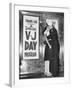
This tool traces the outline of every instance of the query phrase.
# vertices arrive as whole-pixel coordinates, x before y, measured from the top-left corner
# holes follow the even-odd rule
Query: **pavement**
[[[47,76],[43,73],[45,72],[37,72],[35,73],[23,74],[19,74],[19,79],[27,79],[40,78],[53,78],[51,77],[55,78],[52,76]],[[64,72],[59,72],[59,75],[56,77],[64,77]]]

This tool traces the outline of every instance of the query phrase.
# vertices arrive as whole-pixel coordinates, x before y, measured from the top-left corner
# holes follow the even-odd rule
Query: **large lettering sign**
[[[38,49],[39,45],[39,17],[32,16],[26,15],[24,15],[23,18],[23,59],[38,59],[39,57],[39,47]]]

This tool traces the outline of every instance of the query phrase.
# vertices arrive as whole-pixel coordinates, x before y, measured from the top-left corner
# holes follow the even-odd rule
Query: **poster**
[[[69,42],[69,37],[67,36],[70,36],[68,31],[70,31],[68,27],[69,23],[69,10],[66,8],[57,8],[45,6],[38,6],[18,4],[13,3],[13,4],[10,3],[10,41],[10,78],[9,83],[12,88],[15,84],[16,87],[21,85],[25,86],[30,85],[28,86],[34,85],[34,84],[39,86],[39,84],[43,85],[56,83],[65,83],[69,82],[69,51],[68,46],[69,48],[68,40]],[[35,83],[37,82],[29,83],[32,81],[30,80],[28,82],[28,79],[41,79],[41,78],[45,78],[45,80],[43,82],[39,80],[40,82]],[[23,79],[27,79],[27,82]],[[50,47],[51,44],[51,49]],[[54,78],[55,80],[52,79]],[[48,43],[49,41],[49,45]]]
[[[24,15],[23,18],[23,59],[38,59],[39,57],[39,17],[32,16],[26,15]]]

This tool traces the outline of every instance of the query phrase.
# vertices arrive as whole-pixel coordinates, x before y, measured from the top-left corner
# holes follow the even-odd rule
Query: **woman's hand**
[[[49,49],[52,49],[52,46],[50,44]]]

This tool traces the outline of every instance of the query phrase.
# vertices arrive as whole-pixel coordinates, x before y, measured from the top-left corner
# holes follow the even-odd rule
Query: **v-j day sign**
[[[24,15],[23,18],[23,59],[38,59],[39,57],[39,17],[34,16]]]

